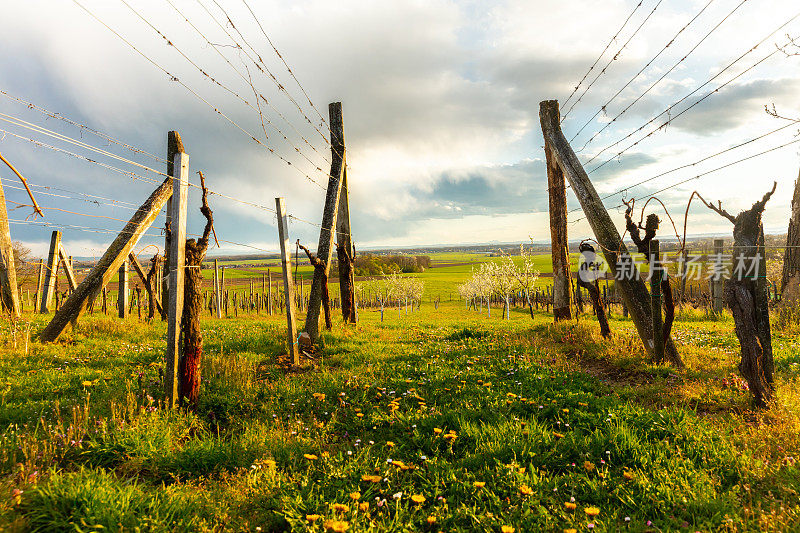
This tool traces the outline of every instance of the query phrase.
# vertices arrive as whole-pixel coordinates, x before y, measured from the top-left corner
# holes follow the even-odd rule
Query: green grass
[[[292,373],[275,364],[284,347],[281,315],[202,320],[205,344],[201,401],[195,412],[161,409],[165,325],[89,315],[57,344],[30,343],[27,354],[19,332],[16,347],[7,321],[0,332],[0,531],[321,531],[348,523],[349,531],[500,531],[503,525],[519,531],[584,531],[593,523],[595,531],[792,531],[800,527],[800,474],[794,460],[800,451],[800,407],[797,402],[798,332],[776,330],[774,341],[780,401],[766,415],[749,411],[750,399],[735,371],[738,348],[730,316],[710,319],[696,312],[683,312],[675,326],[675,337],[688,368],[680,371],[647,363],[631,322],[611,313],[612,338],[603,341],[591,316],[583,314],[578,324],[553,325],[551,315],[514,308],[507,322],[498,307],[489,319],[444,298],[438,310],[426,303],[415,313],[379,312],[362,308],[358,327],[344,326],[337,317],[333,332],[324,333],[321,353]],[[425,271],[426,292],[445,295],[469,268],[449,267]],[[34,317],[32,332],[40,331],[48,317]]]

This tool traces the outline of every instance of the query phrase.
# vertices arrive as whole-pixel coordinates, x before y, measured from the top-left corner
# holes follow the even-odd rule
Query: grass
[[[281,316],[203,319],[205,349],[201,403],[194,412],[161,409],[165,325],[88,316],[57,344],[15,348],[6,322],[0,336],[0,530],[15,531],[340,531],[501,531],[504,525],[522,531],[594,530],[599,531],[789,531],[800,528],[800,473],[795,462],[800,447],[800,410],[795,393],[799,371],[797,331],[774,331],[779,400],[768,413],[751,412],[749,395],[735,371],[738,348],[731,319],[684,310],[675,326],[675,339],[688,368],[682,370],[648,364],[631,322],[611,314],[612,338],[603,340],[593,319],[585,314],[578,323],[553,325],[550,315],[516,308],[506,322],[497,308],[490,319],[444,299],[437,311],[430,303],[408,315],[361,310],[359,326],[345,326],[337,319],[334,330],[324,334],[321,354],[292,373],[274,363],[284,350]],[[458,272],[440,273],[444,268],[425,273],[431,285],[441,274],[441,292],[456,281]],[[33,333],[40,330],[48,317],[34,317]]]

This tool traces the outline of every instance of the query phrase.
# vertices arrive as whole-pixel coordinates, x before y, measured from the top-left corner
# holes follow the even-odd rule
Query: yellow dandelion
[[[324,523],[325,529],[332,531],[336,533],[343,533],[349,529],[349,522],[345,521],[337,520],[329,520]]]
[[[563,533],[577,533],[577,529],[573,528],[563,529]]]
[[[600,509],[597,507],[588,507],[584,509],[584,510],[587,516],[591,517],[595,517],[596,516],[600,513]]]
[[[323,458],[327,458],[330,457],[330,453],[327,451],[323,451],[321,454],[321,455]]]
[[[523,485],[519,487],[519,489],[520,493],[526,496],[533,494],[533,490],[528,486],[527,485]]]
[[[415,494],[411,496],[411,500],[415,503],[417,504],[421,504],[425,502],[426,498],[422,495],[418,494]]]
[[[555,432],[554,431],[553,436],[558,439],[564,438],[564,435],[560,433]]]
[[[436,517],[432,515],[429,515],[426,520],[427,524],[432,525],[436,523]]]
[[[359,508],[362,512],[366,512],[369,508],[370,505],[369,502],[362,502],[359,504]]]
[[[363,481],[367,481],[373,483],[377,483],[381,481],[382,480],[382,476],[378,475],[363,475],[362,478]]]
[[[391,441],[387,441],[386,444],[387,447],[392,448],[395,446],[395,443]]]
[[[440,428],[434,428],[433,431],[437,435],[442,433],[444,431]]]
[[[568,408],[564,408],[563,407],[562,412],[567,413],[569,413],[569,409]]]
[[[565,509],[570,511],[575,510],[577,506],[576,503],[570,502],[565,502],[564,505]]]
[[[595,469],[595,465],[591,462],[587,460],[588,461],[585,461],[583,465],[585,469],[589,472],[593,471]]]
[[[349,511],[350,509],[349,505],[338,503],[334,503],[330,505],[332,511],[339,513],[345,513]]]
[[[473,487],[476,488],[481,488],[485,487],[486,483],[482,481],[474,481],[473,483]]]
[[[362,413],[358,413],[355,415],[359,418],[363,418],[364,414]]]
[[[309,514],[311,515],[306,515],[306,520],[313,523],[314,522],[315,522],[321,518],[321,515],[315,514]]]
[[[506,396],[511,399],[513,399],[517,397],[517,395],[511,392],[508,392]]]
[[[358,500],[362,497],[361,496],[360,492],[354,492],[350,493],[350,498],[353,500]]]
[[[313,454],[304,454],[304,458],[308,459],[306,460],[311,460],[311,461],[319,459],[318,458],[318,456]]]
[[[623,472],[623,476],[625,480],[632,480],[634,477],[633,473],[627,470]]]
[[[506,525],[502,525],[504,526],[501,526],[501,532],[504,533],[513,533],[515,532],[515,528],[511,526]]]

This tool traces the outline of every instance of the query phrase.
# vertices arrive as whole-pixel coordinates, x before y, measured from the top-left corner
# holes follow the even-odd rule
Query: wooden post
[[[0,181],[0,291],[3,303],[13,318],[19,318],[22,312],[17,281],[15,262],[12,243],[7,215],[6,202],[2,185]]]
[[[268,315],[272,315],[273,313],[272,287],[271,272],[269,268],[267,272],[268,282]]]
[[[547,140],[545,140],[545,149],[548,184],[549,208],[551,243],[551,253],[553,269],[553,312],[555,321],[566,320],[573,318],[573,301],[571,289],[570,270],[568,247],[566,191],[564,173],[559,165],[551,147]]]
[[[152,294],[153,300],[156,306],[156,310],[160,315],[162,312],[162,304],[158,292],[157,287],[153,287],[148,279],[146,274],[138,261],[138,259],[132,251],[128,257],[128,261],[139,277],[149,296]],[[155,268],[157,273],[159,270],[158,261],[157,259]]]
[[[44,285],[41,294],[41,301],[39,309],[41,313],[48,313],[52,305],[55,291],[57,272],[59,262],[58,257],[59,248],[61,243],[61,231],[52,231],[50,247],[47,264],[45,271]]]
[[[178,370],[180,355],[180,327],[184,303],[185,252],[188,192],[189,155],[179,152],[175,156],[174,163],[175,179],[172,179],[172,197],[170,218],[171,222],[170,226],[171,232],[170,241],[168,281],[167,342],[165,380],[165,391],[167,406],[171,408],[175,407],[179,397],[178,384]]]
[[[650,243],[650,257],[651,271],[650,275],[651,297],[651,307],[653,334],[653,347],[654,359],[659,362],[664,360],[664,337],[662,313],[662,299],[661,284],[663,276],[663,271],[660,258],[659,240],[653,239]]]
[[[352,242],[350,219],[348,185],[346,163],[343,170],[342,187],[337,218],[337,252],[341,306],[342,315],[345,322],[353,324],[357,323],[355,309],[355,285],[353,264],[355,251]],[[343,146],[343,131],[341,133]]]
[[[331,131],[331,144],[332,160],[320,233],[316,257],[325,263],[324,274],[319,269],[315,269],[309,300],[305,325],[305,331],[309,334],[312,343],[316,343],[319,336],[319,323],[324,279],[329,273],[341,190],[345,159],[345,149],[343,132],[341,102],[329,104],[329,120]]]
[[[129,294],[128,267],[127,257],[119,267],[118,278],[118,314],[119,318],[127,318],[128,314]]]
[[[711,288],[712,296],[712,309],[714,313],[721,313],[723,310],[723,278],[721,270],[723,258],[722,257],[723,253],[724,239],[714,239],[714,251],[715,261],[719,262],[712,278]]]
[[[300,363],[298,339],[295,318],[295,309],[293,281],[291,275],[291,258],[290,245],[288,231],[288,220],[285,205],[285,200],[282,198],[275,198],[278,221],[279,238],[281,251],[281,257],[287,320],[287,348],[293,365],[297,367]]]
[[[34,312],[38,312],[40,304],[44,281],[45,264],[44,260],[40,260],[39,265],[37,281],[37,287],[35,295],[34,304]]]
[[[641,340],[648,351],[652,354],[652,349],[649,342],[653,337],[649,295],[645,284],[638,275],[632,276],[620,272],[620,267],[634,262],[587,174],[561,130],[558,101],[552,100],[540,102],[540,117],[545,141],[549,144],[552,154],[571,186],[579,201],[598,242],[602,248],[606,261],[615,277],[621,296],[629,311]],[[665,353],[670,362],[678,366],[682,366],[682,362],[670,337],[666,342]]]
[[[176,176],[174,162],[177,154],[185,152],[180,135],[177,131],[170,131],[168,134],[167,143],[166,174],[171,177]],[[162,295],[162,302],[166,302],[168,298],[169,282],[168,277],[170,265],[171,241],[171,231],[165,231],[165,257],[162,274],[162,283],[161,287]],[[166,211],[165,228],[169,229],[171,224],[172,204],[172,196],[167,199]],[[170,191],[172,190],[170,183]]]
[[[221,292],[219,274],[218,260],[214,258],[214,296],[217,319],[222,319]]]
[[[66,275],[69,286],[71,291],[74,291],[77,287],[77,283],[72,266],[72,257],[67,255],[62,242],[59,242],[59,257],[60,263],[63,268]]]

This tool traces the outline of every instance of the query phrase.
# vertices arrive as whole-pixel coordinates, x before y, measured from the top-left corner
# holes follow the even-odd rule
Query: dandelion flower
[[[565,509],[569,510],[570,511],[575,510],[577,506],[577,504],[572,502],[565,502],[564,505]]]
[[[334,512],[341,513],[345,513],[349,511],[350,509],[349,505],[338,503],[333,503],[330,507]]]
[[[595,469],[595,465],[591,462],[589,461],[585,461],[583,465],[585,469],[589,472],[593,471]]]
[[[487,484],[483,481],[474,481],[473,483],[473,487],[476,488],[482,488]]]
[[[520,493],[526,496],[529,495],[533,494],[533,490],[528,486],[527,485],[523,485],[519,487],[519,489]]]
[[[588,507],[584,510],[586,514],[586,515],[590,517],[594,517],[598,515],[600,513],[600,509],[597,507]]]
[[[421,504],[425,502],[426,498],[422,495],[418,494],[415,494],[411,496],[411,500],[415,503],[417,504]]]
[[[502,525],[504,526],[501,526],[501,533],[513,533],[515,532],[515,528],[511,526],[506,525]]]
[[[364,414],[362,413],[358,413],[355,415],[359,418],[363,418]]]
[[[383,476],[377,475],[363,475],[362,478],[363,481],[369,481],[367,482],[377,483],[381,481],[382,477]]]
[[[308,461],[309,460],[313,461],[318,459],[318,456],[313,454],[304,454],[304,459],[305,457]]]
[[[321,515],[317,514],[309,514],[311,515],[306,515],[306,520],[313,523],[314,522],[315,522],[321,518]]]
[[[555,433],[554,431],[553,436],[558,439],[564,438],[564,435],[556,432]]]
[[[632,472],[626,470],[626,471],[623,472],[623,478],[626,480],[632,480],[633,478],[634,477]]]
[[[337,520],[329,520],[324,523],[325,529],[332,531],[336,533],[343,533],[349,529],[349,522],[345,521]]]
[[[427,524],[432,525],[436,522],[436,517],[432,515],[429,515],[426,520]]]
[[[437,435],[442,433],[443,430],[440,428],[434,428],[433,431]]]
[[[359,492],[353,492],[351,493],[350,494],[350,498],[355,501],[355,500],[359,500],[361,497],[361,493]]]
[[[563,529],[563,533],[577,533],[577,529],[573,528]]]
[[[391,441],[387,441],[386,444],[387,447],[392,448],[395,446],[395,443]]]
[[[369,502],[362,502],[359,504],[359,508],[362,512],[366,512],[369,508]]]

